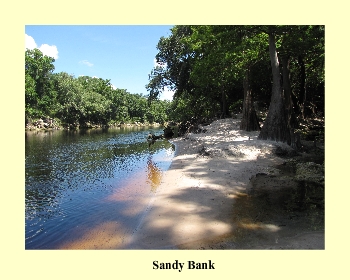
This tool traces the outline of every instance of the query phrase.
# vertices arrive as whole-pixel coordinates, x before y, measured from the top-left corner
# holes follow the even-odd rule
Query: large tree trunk
[[[305,117],[305,112],[306,92],[306,77],[305,64],[302,56],[298,56],[298,63],[300,67],[300,75],[299,77],[300,81],[299,91],[297,100],[299,101],[297,103],[298,107],[298,112],[302,118],[303,120]]]
[[[269,51],[272,69],[273,83],[271,100],[267,117],[259,135],[257,139],[267,140],[271,140],[283,142],[291,143],[291,134],[288,121],[286,117],[286,111],[285,102],[283,94],[283,90],[281,84],[280,67],[277,53],[275,43],[275,37],[273,32],[269,32]]]
[[[282,55],[282,72],[283,82],[284,102],[286,110],[285,111],[285,117],[287,121],[287,125],[289,129],[290,133],[291,140],[287,143],[289,144],[294,148],[299,148],[300,144],[295,138],[294,130],[297,124],[297,123],[294,112],[294,106],[292,98],[292,91],[290,81],[290,70],[289,68],[290,60],[288,55]]]
[[[257,116],[253,104],[251,88],[250,79],[250,67],[247,67],[244,77],[243,82],[244,95],[243,108],[243,113],[242,120],[240,126],[240,130],[253,131],[260,130],[260,128]]]
[[[224,88],[223,86],[221,90],[222,90],[221,94],[222,92],[222,118],[225,118],[227,115],[227,109],[226,94]]]
[[[290,76],[289,63],[290,61],[288,55],[283,55],[282,58],[283,87],[284,95],[284,102],[286,109],[286,115],[287,121],[289,126],[295,128],[294,111],[292,97],[292,91],[290,81]]]

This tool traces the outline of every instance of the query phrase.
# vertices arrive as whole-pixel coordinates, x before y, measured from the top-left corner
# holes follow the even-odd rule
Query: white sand
[[[258,173],[276,174],[278,170],[272,167],[277,164],[282,164],[284,160],[274,155],[272,151],[278,145],[287,149],[291,148],[285,144],[268,141],[257,140],[258,132],[248,132],[239,130],[240,119],[224,119],[216,121],[205,127],[208,131],[198,134],[189,134],[183,137],[172,140],[176,147],[176,153],[170,168],[164,175],[161,183],[142,220],[129,241],[125,248],[144,249],[187,248],[192,249],[206,248],[209,243],[214,244],[221,243],[223,248],[232,248],[232,244],[222,243],[226,238],[234,234],[236,227],[232,217],[236,198],[246,192],[250,178]],[[266,230],[278,232],[278,227],[266,226]],[[295,243],[296,238],[285,244]],[[315,233],[313,233],[312,239],[315,240]],[[322,241],[322,233],[318,238]]]

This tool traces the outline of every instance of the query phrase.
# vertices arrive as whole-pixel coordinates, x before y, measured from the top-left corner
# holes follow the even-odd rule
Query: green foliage
[[[243,105],[243,99],[240,99],[230,105],[230,112],[234,113],[238,113],[242,111]]]
[[[55,110],[55,105],[56,93],[54,89],[50,78],[54,69],[53,61],[55,61],[53,58],[43,55],[41,51],[37,49],[31,50],[26,49],[25,54],[25,102],[26,118],[35,117],[39,117],[43,115],[47,115],[51,113]]]
[[[157,66],[154,68],[149,76],[149,84],[145,86],[149,92],[149,100],[151,101],[156,99],[159,97],[160,93],[165,87],[169,87],[170,91],[176,89],[176,93],[180,93],[189,89],[192,88],[189,78],[192,64],[192,55],[193,53],[188,44],[183,39],[191,35],[192,31],[190,26],[175,26],[172,30],[172,34],[169,38],[161,37],[157,46],[159,51],[156,56]]]
[[[197,25],[195,26],[176,26],[171,30],[171,34],[168,38],[161,37],[157,46],[158,50],[156,57],[158,64],[151,72],[147,87],[150,101],[157,99],[165,86],[170,87],[175,93],[170,118],[187,120],[189,115],[200,117],[220,116],[227,115],[237,108],[238,102],[243,99],[243,80],[249,75],[250,88],[254,101],[258,101],[260,108],[268,108],[271,99],[272,81],[271,66],[270,62],[268,33],[275,33],[277,50],[280,55],[289,55],[290,70],[294,107],[297,113],[304,112],[303,107],[307,108],[312,107],[312,112],[318,111],[322,114],[324,110],[324,26],[218,26]]]
[[[129,93],[125,90],[113,88],[109,80],[105,80],[100,78],[94,78],[87,76],[81,76],[77,78],[64,72],[57,73],[53,74],[53,59],[43,56],[39,50],[26,51],[25,104],[26,119],[33,119],[48,116],[59,118],[66,125],[76,125],[85,126],[89,124],[98,124],[107,125],[124,122],[147,122],[151,123],[156,122],[163,123],[168,120],[168,116],[167,112],[169,105],[167,101],[157,101],[149,105],[147,97],[137,94],[133,94]]]
[[[25,51],[25,107],[26,119],[33,119],[45,116],[57,117],[65,124],[79,124],[92,123],[107,124],[125,122],[155,122],[162,123],[170,120],[177,121],[187,120],[192,117],[205,118],[228,116],[232,113],[237,113],[242,107],[243,94],[247,79],[253,102],[257,102],[260,108],[268,109],[271,97],[272,85],[271,67],[268,44],[268,33],[272,32],[275,36],[278,55],[288,58],[292,98],[295,113],[302,118],[316,113],[322,115],[324,111],[324,85],[325,81],[324,66],[324,26],[210,26],[206,25],[172,27],[170,37],[161,37],[157,46],[158,52],[156,56],[157,65],[152,70],[149,76],[149,82],[146,87],[150,95],[132,94],[123,89],[114,89],[109,80],[84,76],[77,78],[64,72],[53,74],[55,59],[45,56],[37,49]],[[158,99],[165,86],[175,92],[173,102],[163,101]]]

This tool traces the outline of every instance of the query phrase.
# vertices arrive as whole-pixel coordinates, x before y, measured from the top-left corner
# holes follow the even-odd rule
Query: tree
[[[314,93],[309,95],[313,98],[316,96],[318,100],[323,101],[324,85],[324,31],[322,26],[268,26],[267,30],[269,37],[269,49],[271,62],[273,82],[272,95],[268,114],[262,130],[258,138],[286,142],[294,147],[296,146],[294,130],[298,125],[296,113],[303,118],[305,117],[304,109],[306,100],[305,81],[307,76],[314,79],[318,85],[309,90]],[[300,65],[299,75],[297,75],[295,64],[292,72],[290,68],[293,61],[297,60]],[[304,63],[304,59],[311,62],[308,71],[307,71]],[[278,47],[276,47],[276,37],[278,37]],[[294,81],[294,90],[291,81]],[[324,108],[320,108],[322,113]],[[319,90],[319,96],[316,94]],[[314,109],[316,105],[312,104]]]
[[[35,80],[27,73],[25,73],[25,111],[26,119],[27,119],[31,116],[37,116],[41,114],[41,113],[37,108],[36,104],[37,104],[38,95],[37,95],[35,87],[36,87]]]
[[[25,52],[25,86],[26,118],[35,117],[41,117],[42,115],[49,114],[53,113],[55,109],[54,105],[56,97],[56,93],[53,89],[51,81],[51,76],[54,69],[53,63],[55,60],[49,56],[45,56],[40,50],[36,49],[31,50],[27,49]]]
[[[54,59],[43,55],[39,50],[26,50],[25,71],[25,97],[26,123],[32,118],[47,116],[60,118],[64,125],[85,126],[89,123],[107,125],[111,123],[131,121],[139,121],[144,122],[150,120],[160,122],[166,121],[168,116],[165,112],[169,106],[165,106],[160,100],[150,107],[147,101],[147,97],[137,94],[132,94],[123,89],[115,89],[108,79],[94,78],[87,76],[81,76],[77,78],[64,72],[56,73],[52,73],[54,69],[53,63]]]
[[[64,72],[61,72],[53,75],[55,87],[58,93],[58,106],[57,115],[61,120],[67,124],[71,124],[78,123],[81,118],[83,109],[82,106],[82,96],[83,88],[72,75],[70,75]]]
[[[258,139],[266,139],[284,142],[291,144],[291,133],[292,135],[290,120],[290,116],[288,115],[292,112],[286,110],[286,100],[282,86],[281,78],[280,73],[280,65],[277,51],[275,38],[276,34],[276,28],[272,26],[268,27],[269,48],[270,62],[271,60],[272,76],[273,82],[271,100],[269,108],[268,114],[265,121],[260,133]]]
[[[183,39],[192,33],[190,26],[176,26],[171,29],[172,33],[168,38],[162,37],[160,39],[157,46],[158,52],[156,56],[156,61],[157,65],[154,67],[149,76],[149,82],[146,86],[146,88],[149,92],[149,100],[151,101],[157,99],[164,88],[167,87],[174,91],[175,91],[175,96],[191,89],[191,85],[189,83],[189,77],[191,69],[192,53],[191,49],[184,43]]]
[[[153,69],[150,77],[150,81],[147,87],[150,92],[150,99],[157,98],[161,89],[166,86],[175,91],[174,101],[185,108],[187,113],[192,112],[195,117],[212,116],[216,116],[220,114],[222,116],[228,115],[228,96],[236,85],[231,78],[233,61],[225,58],[227,53],[221,46],[221,37],[217,35],[224,26],[219,27],[215,31],[213,26],[175,26],[172,30],[172,34],[167,38],[161,38],[158,44],[158,53],[156,57],[158,65]],[[182,99],[180,103],[178,99]]]
[[[235,40],[230,40],[228,36],[232,35],[232,30],[230,26],[192,26],[192,35],[185,39],[193,51],[194,55],[193,54],[194,59],[193,68],[190,74],[190,81],[193,83],[195,90],[192,91],[197,94],[197,99],[200,99],[199,96],[204,95],[214,104],[215,100],[220,100],[220,109],[215,111],[220,111],[220,117],[225,117],[229,115],[227,102],[229,93],[232,86],[237,79],[234,62],[232,58],[232,49],[234,49],[236,42]]]
[[[324,111],[324,84],[325,78],[324,57],[325,51],[324,47],[325,41],[324,26],[293,26],[288,28],[294,32],[289,32],[284,36],[282,52],[287,53],[291,60],[291,72],[293,75],[290,82],[296,85],[292,95],[295,111],[298,117],[302,120],[318,111],[321,113]]]
[[[242,55],[241,58],[241,62],[243,74],[243,87],[244,95],[242,115],[242,120],[240,126],[241,130],[251,131],[260,130],[260,127],[256,112],[253,104],[252,79],[252,68],[258,63],[266,58],[266,34],[262,33],[260,29],[254,26],[247,26],[245,27],[241,27],[241,34],[240,38],[241,44],[241,51]]]
[[[244,100],[243,98],[242,120],[240,124],[240,128],[241,130],[252,131],[260,130],[259,122],[256,113],[253,103],[252,91],[251,86],[251,67],[247,66],[244,76],[243,80]]]

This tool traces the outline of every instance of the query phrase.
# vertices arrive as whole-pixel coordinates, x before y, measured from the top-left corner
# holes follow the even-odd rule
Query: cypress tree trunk
[[[267,117],[259,135],[257,139],[267,140],[271,140],[283,142],[291,143],[291,135],[287,117],[286,116],[286,108],[284,102],[283,90],[281,84],[280,67],[277,53],[275,43],[275,37],[274,33],[270,29],[269,36],[269,51],[272,69],[273,83],[271,100]]]
[[[283,82],[284,102],[286,109],[285,114],[286,112],[286,118],[289,126],[294,128],[295,121],[294,118],[294,113],[292,97],[292,93],[290,81],[289,61],[289,57],[285,55],[283,56],[282,57],[282,64]]]
[[[243,81],[244,96],[243,107],[243,113],[242,120],[240,126],[240,130],[253,131],[260,130],[260,128],[257,116],[253,104],[250,80],[250,67],[247,67]]]
[[[286,110],[285,111],[285,117],[287,121],[287,127],[289,128],[290,134],[290,141],[286,142],[294,148],[297,148],[295,139],[294,134],[294,129],[296,125],[296,121],[294,112],[294,108],[292,98],[292,91],[290,81],[290,73],[289,66],[290,60],[288,55],[282,55],[282,64],[283,82],[284,102]]]
[[[226,94],[223,86],[221,90],[222,92],[221,91],[222,95],[222,114],[221,118],[225,118],[227,114],[227,109]]]
[[[306,93],[306,77],[305,64],[302,56],[298,56],[298,63],[300,66],[300,77],[299,75],[300,83],[298,101],[297,106],[298,104],[298,109],[303,120],[304,118],[305,120],[305,112],[304,107],[305,109]]]

